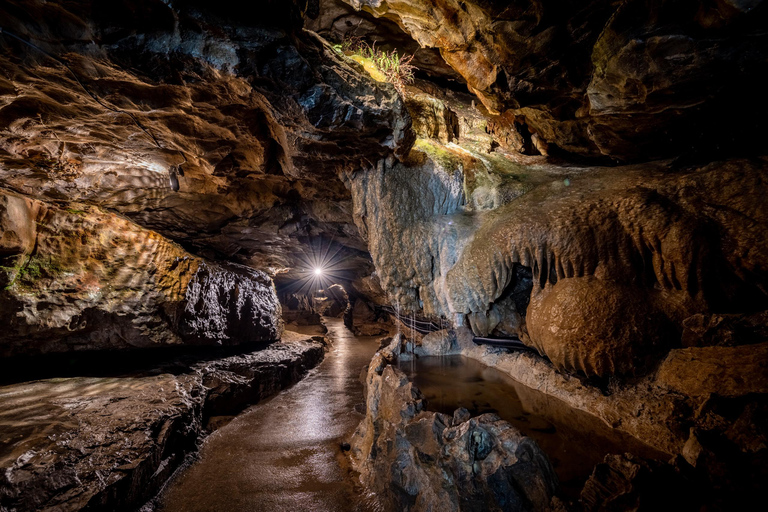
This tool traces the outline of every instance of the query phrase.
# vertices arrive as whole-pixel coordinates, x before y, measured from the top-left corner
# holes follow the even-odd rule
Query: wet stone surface
[[[362,401],[363,391],[359,378],[361,368],[368,362],[378,347],[377,338],[354,337],[344,326],[341,319],[325,318],[333,345],[324,361],[303,380],[288,390],[263,403],[253,407],[210,436],[201,450],[200,459],[176,478],[159,499],[156,510],[164,512],[199,512],[254,510],[287,511],[309,510],[316,511],[368,510],[370,506],[361,496],[361,489],[355,486],[344,452],[345,444],[362,417],[355,406]]]
[[[466,418],[487,413],[495,413],[535,441],[547,455],[560,481],[561,490],[570,498],[575,498],[596,465],[601,462],[606,454],[632,452],[646,457],[667,460],[667,456],[628,436],[611,429],[594,416],[570,407],[562,401],[526,387],[500,372],[471,359],[460,356],[432,356],[401,362],[399,368],[404,371],[424,395],[428,410]]]
[[[284,340],[257,351],[206,359],[180,358],[159,366],[153,371],[142,369],[126,375],[55,378],[0,386],[0,510],[27,511],[134,510],[159,490],[206,431],[209,418],[234,413],[271,395],[295,381],[323,358],[323,345],[298,334],[285,333]]]

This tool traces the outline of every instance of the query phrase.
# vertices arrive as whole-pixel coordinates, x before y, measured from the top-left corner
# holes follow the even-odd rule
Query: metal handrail
[[[480,345],[486,345],[514,350],[537,352],[535,349],[526,345],[518,337],[501,337],[473,336],[473,343]],[[410,318],[404,318],[393,306],[375,306],[378,308],[396,316],[398,320],[407,325],[410,325],[413,329],[421,334],[427,334],[444,328],[436,324],[435,322],[426,320],[418,320],[415,316]]]

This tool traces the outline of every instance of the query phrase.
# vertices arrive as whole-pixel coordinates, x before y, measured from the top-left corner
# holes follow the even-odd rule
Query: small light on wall
[[[316,267],[314,270],[314,274],[317,276],[320,276],[322,273],[322,269],[320,267]]]

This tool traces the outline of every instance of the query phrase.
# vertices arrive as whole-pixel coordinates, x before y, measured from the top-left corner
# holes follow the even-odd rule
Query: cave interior
[[[574,512],[763,510],[768,472],[768,179],[766,70],[768,66],[768,4],[762,0],[268,0],[247,3],[231,0],[1,0],[0,19],[0,511],[509,511]]]

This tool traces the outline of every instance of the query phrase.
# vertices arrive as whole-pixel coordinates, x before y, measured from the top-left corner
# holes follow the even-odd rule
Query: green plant
[[[31,256],[22,255],[17,257],[12,267],[0,265],[0,270],[4,271],[7,275],[8,283],[4,288],[5,291],[11,289],[23,273],[26,267],[29,263],[31,259]]]
[[[334,50],[341,54],[352,57],[356,57],[369,61],[388,83],[392,83],[401,95],[405,96],[405,86],[413,82],[416,67],[412,65],[413,55],[399,55],[396,49],[389,52],[376,48],[376,43],[370,44],[359,37],[346,37],[341,43],[333,46]]]
[[[31,285],[45,276],[52,277],[62,272],[62,267],[50,257],[44,258],[39,256],[27,255],[21,255],[15,258],[17,259],[12,267],[4,266],[0,266],[0,270],[5,271],[8,279],[8,283],[4,288],[6,291],[12,288],[17,284],[22,284]]]

